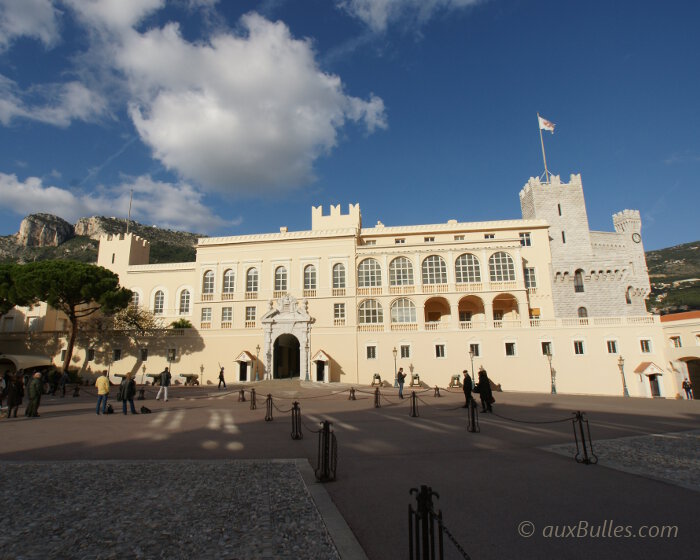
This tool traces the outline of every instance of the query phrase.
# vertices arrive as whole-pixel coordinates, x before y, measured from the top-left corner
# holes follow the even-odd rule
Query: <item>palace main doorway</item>
[[[293,334],[282,334],[275,340],[273,350],[273,378],[278,379],[300,377],[300,342]]]

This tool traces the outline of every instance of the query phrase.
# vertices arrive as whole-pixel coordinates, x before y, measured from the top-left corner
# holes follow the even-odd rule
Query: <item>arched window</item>
[[[491,282],[500,282],[515,281],[515,270],[512,257],[508,253],[502,252],[496,252],[489,259],[489,274]]]
[[[345,268],[343,264],[338,263],[333,266],[333,289],[341,289],[346,287],[346,279]]]
[[[374,324],[383,323],[383,313],[381,305],[375,300],[371,299],[361,302],[358,311],[358,318],[359,324]]]
[[[632,292],[633,288],[630,286],[628,286],[626,290],[625,295],[626,304],[631,304],[632,302]]]
[[[389,282],[390,286],[394,286],[413,285],[414,283],[412,262],[408,258],[404,257],[399,257],[393,260],[392,260],[389,266]]]
[[[164,312],[164,291],[159,290],[155,293],[154,300],[154,306],[153,311],[154,315],[162,315]]]
[[[381,268],[378,262],[375,259],[369,258],[364,260],[359,264],[358,271],[358,287],[376,287],[381,286]]]
[[[581,318],[587,318],[588,316],[587,308],[585,307],[579,307],[578,310],[578,317]]]
[[[423,260],[422,266],[422,282],[424,285],[437,284],[447,284],[447,269],[445,261],[440,256],[432,255]]]
[[[256,268],[252,268],[247,271],[246,276],[246,292],[258,292],[258,272]]]
[[[401,298],[394,301],[391,306],[391,323],[416,323],[416,308],[413,302],[406,298]]]
[[[287,272],[286,267],[280,266],[275,269],[275,284],[274,291],[287,291]]]
[[[477,283],[481,282],[480,262],[475,255],[467,253],[459,256],[456,260],[455,264],[456,280],[457,283]]]
[[[214,294],[214,272],[210,270],[205,272],[203,277],[202,292],[204,294]]]
[[[583,270],[579,269],[575,271],[574,278],[574,289],[576,293],[580,293],[584,292]]]
[[[304,270],[304,290],[313,290],[317,289],[316,272],[316,268],[312,265],[307,265]]]
[[[130,304],[132,308],[138,308],[140,300],[140,297],[138,292],[134,291],[132,297]]]
[[[223,293],[233,293],[235,286],[235,274],[233,270],[229,269],[225,271],[223,279]]]
[[[180,294],[180,301],[179,314],[182,315],[189,314],[190,310],[190,294],[189,290],[185,289]]]

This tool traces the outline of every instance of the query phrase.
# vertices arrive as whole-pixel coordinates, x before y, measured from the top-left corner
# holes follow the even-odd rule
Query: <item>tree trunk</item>
[[[68,368],[71,360],[75,342],[77,335],[77,324],[78,320],[74,313],[69,314],[69,318],[71,325],[71,331],[68,344],[68,347],[66,351],[66,356],[63,365],[63,371],[68,373]]]

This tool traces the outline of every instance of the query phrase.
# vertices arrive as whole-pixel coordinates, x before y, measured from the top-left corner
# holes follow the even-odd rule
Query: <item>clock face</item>
[[[636,243],[640,243],[641,239],[641,237],[639,233],[633,233],[632,238],[632,240]]]

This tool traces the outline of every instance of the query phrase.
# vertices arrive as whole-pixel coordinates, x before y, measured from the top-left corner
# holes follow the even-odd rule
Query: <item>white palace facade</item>
[[[667,356],[669,344],[658,317],[646,312],[645,301],[650,291],[638,210],[623,210],[613,216],[614,232],[596,232],[589,229],[580,174],[564,182],[554,175],[548,183],[532,177],[520,192],[522,219],[478,222],[447,221],[441,224],[363,227],[359,205],[350,205],[346,214],[336,205],[325,215],[321,207],[312,208],[311,230],[225,237],[203,238],[198,241],[195,262],[149,264],[149,242],[129,233],[100,239],[98,264],[118,273],[121,285],[134,291],[134,303],[152,311],[166,325],[184,317],[194,326],[135,341],[115,335],[100,339],[79,338],[73,364],[84,373],[110,368],[111,375],[133,371],[138,374],[157,373],[169,364],[174,374],[197,374],[203,382],[216,382],[220,365],[225,367],[227,382],[253,382],[257,379],[296,377],[326,383],[371,384],[376,373],[392,385],[397,367],[418,376],[422,384],[445,387],[456,374],[484,366],[490,378],[504,390],[587,394],[622,395],[624,383],[630,396],[675,398],[687,373],[681,358]],[[25,351],[46,353],[59,365],[66,338],[60,316],[44,313],[30,335],[42,343],[26,343],[28,317],[20,318],[1,334],[4,343],[23,344]],[[31,313],[17,308],[8,316]]]

